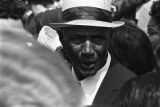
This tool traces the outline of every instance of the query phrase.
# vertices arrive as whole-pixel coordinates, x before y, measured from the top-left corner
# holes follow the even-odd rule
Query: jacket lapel
[[[103,106],[106,105],[111,105],[115,99],[118,91],[123,84],[128,80],[136,76],[137,75],[133,73],[133,72],[126,68],[122,65],[118,63],[116,63],[113,61],[112,61],[109,69],[99,89],[93,102],[93,105],[100,105],[98,106],[103,105]]]

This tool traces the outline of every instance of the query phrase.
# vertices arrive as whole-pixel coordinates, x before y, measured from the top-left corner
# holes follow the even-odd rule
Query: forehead
[[[92,34],[104,34],[108,33],[111,29],[111,28],[95,27],[90,27],[84,26],[86,27],[82,26],[84,27],[80,26],[74,26],[72,27],[67,27],[62,29],[62,30],[64,33],[64,35],[73,34],[85,34],[85,33],[89,34],[87,33]]]

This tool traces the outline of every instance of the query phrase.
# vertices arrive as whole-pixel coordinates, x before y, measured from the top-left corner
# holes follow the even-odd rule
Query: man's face
[[[156,61],[158,69],[160,69],[160,47],[159,49],[160,45],[160,23],[156,21],[156,18],[155,20],[152,16],[151,19],[150,19],[147,27],[148,27],[149,38],[150,38],[152,45],[154,54],[156,58]]]
[[[149,37],[152,43],[152,44],[154,48],[157,44],[158,42],[159,44],[160,38],[160,24],[158,22],[157,23],[155,19],[151,17],[151,18],[148,24],[148,29]]]
[[[65,53],[66,54],[67,54],[72,65],[74,69],[76,75],[79,80],[82,80],[89,76],[92,76],[96,74],[99,69],[103,67],[106,62],[107,54],[107,50],[109,46],[110,34],[111,29],[107,28],[89,27],[68,27],[70,28],[66,28],[62,29],[63,33],[63,41],[60,42],[62,42]]]

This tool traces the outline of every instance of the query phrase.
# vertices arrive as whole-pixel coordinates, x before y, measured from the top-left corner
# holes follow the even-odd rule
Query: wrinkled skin
[[[60,38],[64,49],[65,54],[67,54],[68,58],[74,69],[77,79],[82,80],[86,78],[87,77],[95,75],[99,69],[103,67],[105,65],[107,57],[107,50],[109,46],[110,35],[111,29],[107,28],[88,27],[85,27],[75,26],[73,27],[64,28],[62,29],[63,35],[64,36]]]

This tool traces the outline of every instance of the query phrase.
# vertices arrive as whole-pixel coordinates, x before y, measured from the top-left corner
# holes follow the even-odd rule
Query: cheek
[[[102,53],[106,52],[109,48],[109,43],[110,45],[109,40],[105,40],[107,41],[103,44],[99,45],[95,45],[95,50],[100,51],[98,52]]]
[[[101,67],[106,63],[107,55],[107,51],[106,46],[101,46],[100,48],[99,46],[99,50],[98,48],[96,52],[97,54],[97,59],[99,67]]]
[[[71,44],[70,47],[73,52],[75,52],[75,53],[80,51],[81,49],[81,45],[77,45]]]
[[[160,37],[157,35],[153,35],[150,37],[149,38],[152,44],[152,46],[154,49],[157,45],[158,43],[159,45]]]
[[[71,59],[77,59],[76,56],[77,58],[79,51],[80,53],[81,47],[82,46],[76,45],[68,44],[67,46],[66,44],[67,52],[67,53]]]
[[[107,41],[106,39],[106,44],[105,44],[107,51],[109,49],[110,45],[110,37],[108,37]]]
[[[95,44],[95,46],[98,48],[96,49],[103,50],[108,50],[110,46],[110,37],[108,37],[103,41],[104,42],[98,45],[99,44]]]
[[[107,53],[106,55],[107,51],[106,47],[107,49],[106,45],[102,45],[104,46],[96,46],[94,52],[95,50],[95,56],[100,63],[101,63],[102,61],[103,63],[106,58]]]
[[[105,51],[106,53],[107,47],[105,46],[97,46],[95,49],[96,52],[100,54],[103,54]]]
[[[149,36],[149,38],[152,42],[157,41],[158,41],[160,37],[159,36],[158,34],[153,34],[155,35]]]

